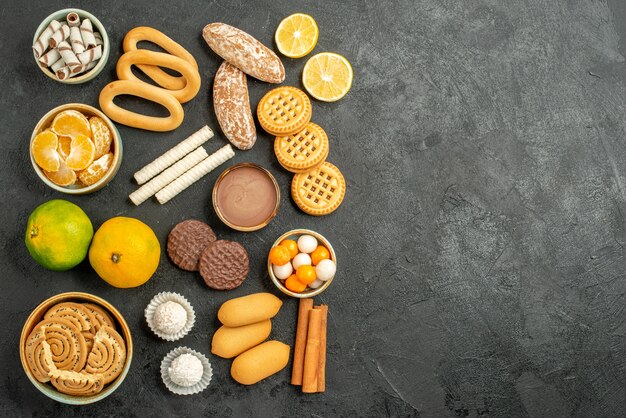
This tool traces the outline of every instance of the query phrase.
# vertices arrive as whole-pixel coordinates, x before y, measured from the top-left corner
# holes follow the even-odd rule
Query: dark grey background
[[[3,209],[0,295],[4,335],[0,342],[0,415],[255,416],[623,416],[626,408],[626,290],[625,272],[626,156],[624,151],[626,96],[626,7],[621,0],[530,0],[522,1],[454,0],[319,2],[266,1],[162,2],[135,0],[122,2],[15,2],[2,6],[0,49],[4,89],[0,98]],[[212,110],[210,87],[220,60],[203,42],[200,30],[209,22],[222,21],[243,29],[270,46],[278,21],[297,10],[313,14],[321,35],[314,52],[337,51],[353,62],[355,81],[351,92],[337,104],[314,102],[313,120],[327,130],[331,143],[329,159],[342,169],[349,185],[344,203],[336,213],[319,219],[303,215],[289,199],[290,175],[279,167],[272,153],[271,138],[261,132],[254,150],[238,153],[232,162],[254,161],[272,170],[284,194],[279,215],[266,229],[250,234],[232,232],[218,221],[211,208],[210,194],[218,169],[163,207],[152,200],[136,208],[126,198],[135,188],[132,173],[206,123],[219,133],[206,147],[212,152],[224,144]],[[51,108],[70,101],[96,105],[100,89],[112,80],[124,33],[137,25],[155,26],[189,49],[199,62],[203,85],[197,97],[185,106],[184,125],[170,133],[153,133],[119,126],[125,147],[122,168],[110,186],[90,196],[68,197],[46,188],[29,165],[28,141],[36,121]],[[312,228],[329,237],[339,254],[339,274],[330,289],[316,300],[330,305],[326,394],[305,396],[289,384],[288,369],[252,387],[242,387],[229,377],[230,362],[210,355],[210,337],[217,326],[216,309],[226,299],[259,291],[274,291],[263,266],[270,243],[284,231],[296,227]],[[240,241],[251,255],[251,275],[239,289],[225,293],[209,290],[196,275],[176,269],[164,254],[154,279],[138,289],[114,289],[99,279],[86,262],[68,273],[46,272],[30,258],[22,241],[26,220],[32,209],[51,198],[65,198],[82,206],[96,227],[112,216],[137,217],[152,227],[163,244],[170,229],[182,219],[197,218],[211,223],[220,237]],[[75,290],[93,292],[120,308],[132,328],[136,348],[130,374],[117,392],[102,402],[86,407],[67,407],[45,398],[27,381],[18,359],[18,340],[22,324],[36,304],[56,293]],[[105,72],[88,84],[70,87],[45,78],[34,65],[30,47],[35,28],[46,15],[67,6],[81,7],[95,14],[106,25],[113,47]],[[209,354],[215,377],[207,391],[189,398],[170,395],[161,383],[158,368],[164,354],[181,344]],[[155,292],[178,291],[190,299],[199,317],[191,334],[176,344],[157,340],[144,325],[143,309]],[[273,338],[292,344],[297,301],[288,298],[274,322]],[[284,59],[288,85],[298,85],[305,60]],[[272,86],[250,79],[252,106]]]

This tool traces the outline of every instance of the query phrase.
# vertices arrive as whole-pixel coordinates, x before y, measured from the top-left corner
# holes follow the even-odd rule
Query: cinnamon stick
[[[323,311],[319,309],[311,309],[309,312],[309,320],[304,362],[302,384],[302,389],[303,393],[313,393],[317,392],[318,383],[317,385],[319,365],[320,343],[321,326]]]
[[[299,302],[296,335],[294,347],[294,352],[291,383],[294,385],[302,385],[303,367],[308,328],[308,320],[309,312],[313,306],[313,299],[309,298],[302,298]]]
[[[318,364],[317,387],[317,392],[325,392],[325,380],[326,358],[327,334],[327,327],[328,305],[321,305],[314,308],[320,310],[322,313],[320,335],[320,339],[319,360]]]

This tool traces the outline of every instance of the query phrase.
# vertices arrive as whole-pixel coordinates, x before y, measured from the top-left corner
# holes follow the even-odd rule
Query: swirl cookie
[[[45,340],[44,333],[41,327],[36,327],[26,340],[26,359],[34,377],[40,382],[44,383],[50,381],[49,372],[52,370],[57,369],[53,361],[50,346]]]
[[[291,189],[292,198],[299,208],[307,214],[317,216],[321,216],[329,214],[336,210],[342,202],[345,195],[346,186],[344,177],[338,168],[329,162],[324,163],[308,172],[297,174],[293,177]]]
[[[103,309],[96,304],[88,303],[83,303],[82,306],[86,309],[93,314],[96,321],[94,325],[96,330],[96,331],[102,326],[108,326],[114,329],[116,329],[114,321],[110,315]]]
[[[101,374],[104,379],[104,384],[114,381],[122,372],[126,359],[126,347],[123,338],[112,328],[104,326],[97,332],[94,338],[93,348],[89,354],[85,371],[92,374]]]
[[[100,392],[104,386],[104,378],[102,374],[90,374],[78,372],[58,370],[50,371],[50,381],[55,388],[61,392],[69,395],[78,396],[91,396]]]
[[[287,170],[296,173],[300,173],[309,171],[324,162],[328,155],[329,151],[329,143],[328,138],[324,130],[319,126],[309,121],[301,131],[287,136],[277,136],[274,142],[274,152],[281,166]]]
[[[258,105],[257,110],[257,115],[262,128],[269,133],[276,136],[285,136],[290,135],[303,129],[306,124],[310,121],[312,113],[312,107],[309,98],[302,90],[289,86],[282,86],[271,90],[263,96]]]
[[[206,248],[200,257],[199,264],[199,271],[207,286],[217,290],[228,290],[236,288],[243,283],[249,271],[249,260],[247,251],[242,245],[236,242],[224,240],[217,240]]]
[[[198,261],[202,253],[207,246],[216,240],[216,235],[210,226],[203,222],[196,220],[186,220],[176,225],[171,231],[168,236],[167,245],[167,252],[169,257],[175,265],[184,270],[191,271],[198,271]]]

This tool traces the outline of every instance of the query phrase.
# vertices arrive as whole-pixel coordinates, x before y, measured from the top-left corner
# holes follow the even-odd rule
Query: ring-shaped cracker
[[[142,41],[148,41],[153,43],[160,47],[169,53],[178,57],[190,63],[197,71],[198,65],[195,59],[186,49],[163,33],[153,28],[143,26],[134,28],[127,33],[123,41],[123,48],[124,52],[134,51],[138,49],[137,44]],[[157,66],[145,64],[137,64],[137,66],[142,72],[156,83],[162,87],[169,90],[179,90],[184,88],[188,81],[182,76],[174,76],[167,73]]]
[[[113,120],[124,125],[147,130],[161,132],[174,130],[182,123],[184,116],[184,112],[180,102],[165,90],[142,82],[140,83],[127,80],[117,80],[106,85],[101,92],[99,98],[99,103],[101,108],[106,115]],[[144,115],[124,109],[113,103],[113,99],[119,95],[133,95],[159,104],[165,107],[171,114],[167,117],[157,117]]]
[[[135,50],[124,53],[117,62],[116,67],[117,76],[121,80],[129,80],[139,83],[146,84],[131,71],[132,65],[147,64],[171,69],[177,71],[186,79],[186,83],[183,88],[174,90],[159,88],[175,97],[181,103],[186,103],[195,97],[199,90],[201,82],[200,76],[197,69],[183,59],[176,56],[160,52],[156,52],[148,50]]]

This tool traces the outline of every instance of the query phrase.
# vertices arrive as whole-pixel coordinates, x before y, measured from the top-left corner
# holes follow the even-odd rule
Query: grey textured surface
[[[113,46],[109,64],[100,76],[84,86],[64,86],[43,77],[33,63],[29,44],[40,19],[68,4],[58,1],[13,3],[2,7],[1,70],[5,88],[0,98],[3,209],[0,295],[4,334],[0,346],[0,415],[75,416],[115,415],[136,416],[468,416],[622,417],[626,408],[626,269],[625,248],[626,155],[624,151],[626,96],[626,7],[622,0],[531,0],[514,2],[449,0],[329,2],[157,2],[137,0],[113,3],[78,1],[71,5],[92,11],[106,25]],[[47,189],[34,174],[28,159],[28,138],[37,120],[53,106],[72,101],[95,105],[100,88],[112,80],[124,33],[138,25],[156,26],[189,49],[199,62],[203,84],[200,94],[185,106],[186,122],[174,132],[161,134],[120,127],[126,149],[121,170],[109,187],[90,196],[67,198],[83,207],[96,226],[115,215],[135,216],[152,226],[164,245],[169,228],[186,218],[207,220],[221,239],[239,240],[251,255],[251,276],[239,289],[225,293],[209,290],[198,276],[175,268],[164,255],[155,277],[139,289],[116,290],[97,278],[86,262],[65,274],[45,271],[31,260],[21,240],[29,211],[49,199],[66,197]],[[335,104],[314,103],[313,121],[327,129],[331,142],[330,161],[341,167],[349,183],[345,202],[334,215],[317,219],[301,214],[288,197],[290,177],[273,158],[270,138],[262,133],[253,151],[238,152],[232,162],[254,161],[272,170],[283,192],[281,212],[267,228],[250,235],[227,230],[210,210],[210,191],[219,173],[213,173],[163,207],[152,200],[135,209],[126,197],[135,187],[131,173],[206,123],[217,131],[209,87],[220,61],[204,44],[200,31],[207,22],[221,21],[240,27],[270,45],[279,19],[298,10],[314,15],[322,32],[315,52],[337,51],[352,61],[356,77],[351,93]],[[335,283],[317,301],[330,304],[327,393],[306,397],[288,383],[288,369],[251,388],[236,385],[228,375],[230,362],[210,356],[215,378],[208,390],[191,398],[170,395],[160,382],[158,368],[161,358],[175,346],[185,345],[208,354],[218,306],[226,299],[272,288],[264,269],[266,253],[272,241],[285,230],[305,226],[328,236],[338,252],[340,271]],[[92,292],[109,300],[123,312],[132,328],[136,346],[132,369],[117,393],[95,405],[78,408],[57,404],[37,392],[22,372],[18,355],[18,335],[28,314],[41,300],[71,289]],[[190,299],[198,315],[196,327],[179,344],[157,341],[143,321],[143,308],[158,291],[177,291]],[[274,322],[273,338],[292,344],[297,303],[288,299]],[[298,86],[304,60],[284,60],[288,84]],[[253,80],[249,84],[253,107],[270,86]],[[206,147],[213,152],[225,142],[221,134]]]

